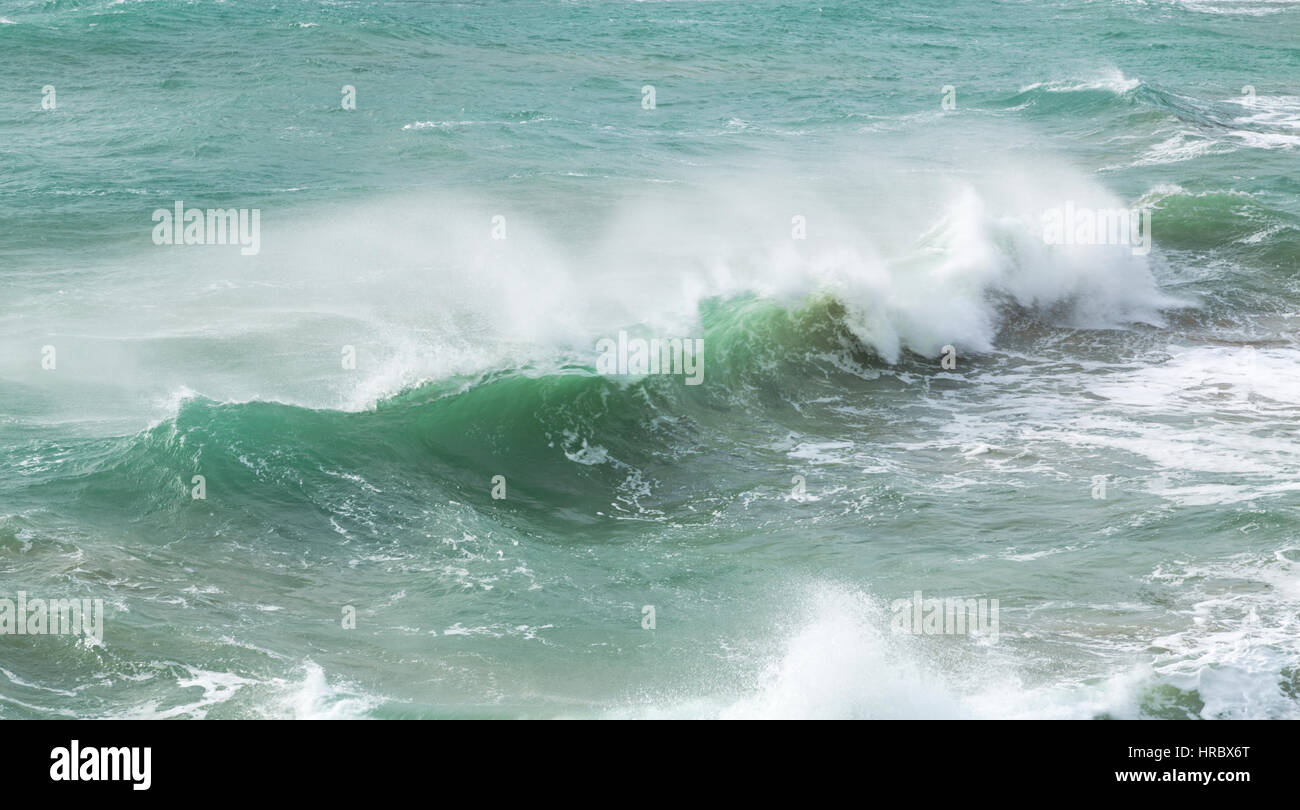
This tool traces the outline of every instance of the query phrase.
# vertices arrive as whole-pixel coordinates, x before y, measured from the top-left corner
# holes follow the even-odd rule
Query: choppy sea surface
[[[0,633],[0,717],[837,717],[1294,718],[1300,715],[1300,3],[1268,0],[899,3],[871,0],[394,2],[7,0],[0,24],[0,598],[103,599],[103,636]],[[620,335],[703,340],[702,377],[599,374],[596,341]],[[260,248],[154,244],[154,211],[188,206],[260,211]],[[1149,211],[1151,244],[1048,244],[1043,214],[1071,209]],[[997,632],[899,633],[895,601],[934,597],[997,601]]]

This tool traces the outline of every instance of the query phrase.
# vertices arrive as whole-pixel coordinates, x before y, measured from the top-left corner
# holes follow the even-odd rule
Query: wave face
[[[5,74],[34,89],[29,109],[0,111],[0,140],[8,145],[0,239],[0,597],[104,599],[104,636],[0,635],[0,717],[830,717],[1293,718],[1300,715],[1297,447],[1300,102],[1292,50],[1300,15],[1295,3],[1092,3],[1084,14],[1032,1],[1007,10],[969,1],[929,14],[886,3],[573,3],[543,0],[497,5],[131,2],[16,2],[0,21]],[[261,210],[261,251],[152,245],[150,214],[174,204]],[[700,341],[699,374],[608,374],[599,345],[622,338]],[[1051,214],[1148,211],[1149,228],[1089,245],[1044,239]],[[931,634],[905,610],[919,597],[997,602],[997,626]],[[1025,59],[979,46],[1012,37]],[[53,83],[58,107],[42,110],[40,88]],[[342,85],[356,89],[356,110],[341,109]]]

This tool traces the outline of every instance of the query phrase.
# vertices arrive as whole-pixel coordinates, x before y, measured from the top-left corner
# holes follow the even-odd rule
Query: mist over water
[[[0,126],[0,598],[104,599],[104,637],[0,634],[0,717],[1012,717],[1293,718],[1300,714],[1297,262],[1300,258],[1300,3],[956,3],[939,9],[883,3],[681,2],[345,3],[17,2],[0,18],[0,73],[11,80]],[[260,250],[245,257],[237,245],[154,245],[152,213],[174,205],[260,210]],[[599,375],[597,341],[620,335],[703,340],[702,384],[675,374]],[[895,633],[895,601],[925,597],[998,600],[998,633]],[[1147,210],[1150,244],[1047,244],[1044,213]],[[42,109],[43,86],[57,87],[57,108]]]

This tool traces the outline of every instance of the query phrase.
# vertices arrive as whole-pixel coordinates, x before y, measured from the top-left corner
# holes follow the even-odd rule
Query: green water
[[[477,2],[15,2],[0,14],[0,598],[103,599],[104,636],[6,634],[0,601],[0,717],[1295,717],[1300,715],[1300,587],[1297,304],[1300,300],[1300,2]],[[619,335],[703,340],[702,378],[598,374],[596,342]],[[154,244],[154,212],[175,205],[260,211],[260,247]],[[1042,215],[1064,207],[1149,210],[1152,245],[1046,245]],[[895,604],[925,597],[998,600],[996,632],[895,633]]]

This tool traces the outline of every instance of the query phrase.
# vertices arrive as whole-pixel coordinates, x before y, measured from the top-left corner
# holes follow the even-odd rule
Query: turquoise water
[[[0,717],[1300,717],[1300,361],[1295,314],[1300,297],[1300,3],[1284,2],[448,2],[12,2],[0,16],[0,598],[104,599],[104,637],[0,634]],[[630,335],[703,340],[703,378],[597,374],[597,340]],[[153,212],[185,206],[260,210],[260,247],[155,245]],[[1151,246],[1046,244],[1043,213],[1064,207],[1150,210]],[[927,597],[998,600],[996,632],[898,633],[894,601]]]

